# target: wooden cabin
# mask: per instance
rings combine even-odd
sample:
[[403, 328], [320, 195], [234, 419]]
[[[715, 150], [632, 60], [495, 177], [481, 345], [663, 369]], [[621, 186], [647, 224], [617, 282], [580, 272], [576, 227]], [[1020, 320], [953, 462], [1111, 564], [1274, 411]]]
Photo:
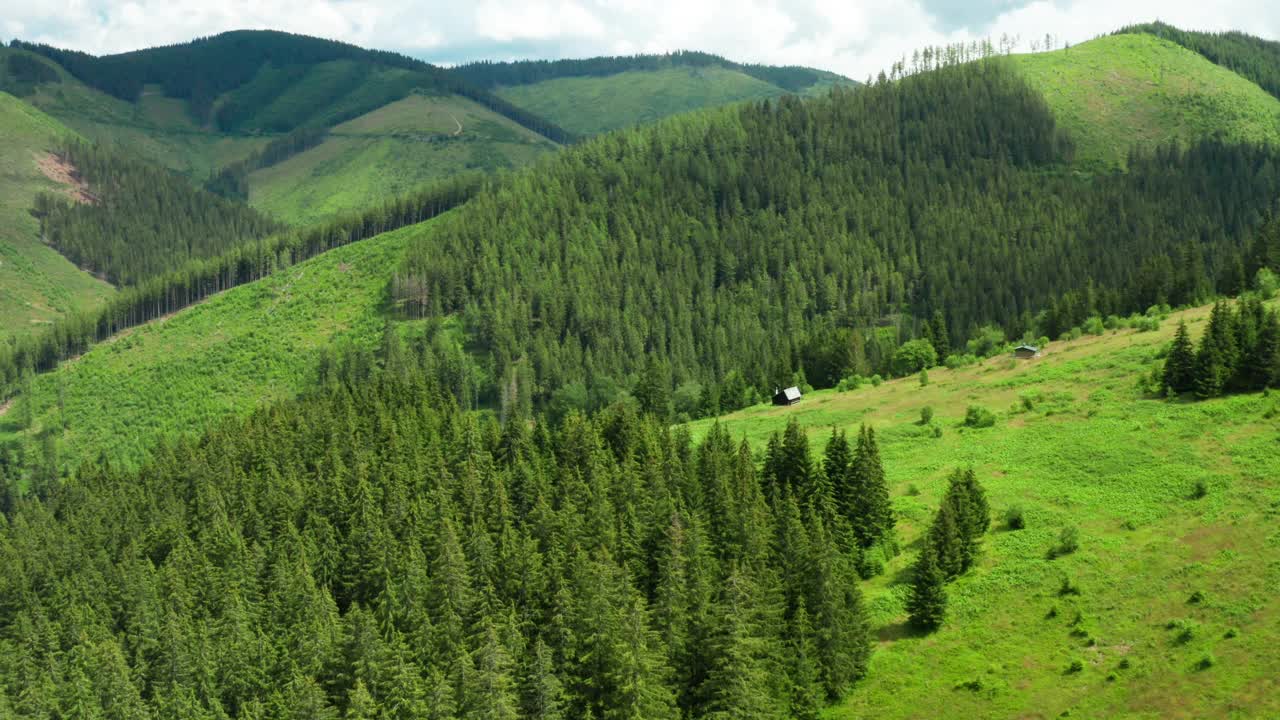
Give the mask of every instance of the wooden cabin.
[[774, 406], [786, 406], [793, 405], [801, 400], [802, 394], [798, 387], [793, 386], [777, 391], [774, 395], [772, 401]]
[[1029, 345], [1022, 345], [1014, 349], [1014, 356], [1018, 359], [1028, 360], [1040, 357], [1041, 353], [1040, 349], [1038, 347]]

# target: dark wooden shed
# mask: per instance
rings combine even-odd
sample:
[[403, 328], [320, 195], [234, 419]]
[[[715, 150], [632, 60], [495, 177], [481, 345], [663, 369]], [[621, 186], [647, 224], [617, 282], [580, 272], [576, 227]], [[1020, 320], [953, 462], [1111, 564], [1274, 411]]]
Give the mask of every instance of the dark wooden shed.
[[1036, 346], [1022, 345], [1014, 349], [1014, 356], [1018, 359], [1033, 359], [1039, 357], [1041, 353], [1040, 349]]
[[798, 387], [793, 386], [777, 391], [773, 397], [772, 401], [774, 406], [787, 406], [792, 405], [800, 401], [802, 394]]

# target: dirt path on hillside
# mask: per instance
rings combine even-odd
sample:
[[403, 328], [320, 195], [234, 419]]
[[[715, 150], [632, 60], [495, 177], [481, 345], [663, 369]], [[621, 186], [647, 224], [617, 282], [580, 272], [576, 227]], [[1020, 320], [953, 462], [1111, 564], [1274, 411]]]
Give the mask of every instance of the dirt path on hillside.
[[457, 136], [463, 133], [463, 127], [462, 123], [458, 120], [454, 114], [450, 112], [449, 114], [450, 118], [454, 121], [457, 126], [456, 131], [452, 133], [453, 136]]
[[64, 192], [76, 202], [84, 204], [97, 204], [100, 200], [89, 191], [89, 185], [81, 179], [77, 169], [71, 164], [52, 152], [41, 154], [35, 154], [35, 161], [37, 166], [46, 177], [55, 182], [64, 186]]

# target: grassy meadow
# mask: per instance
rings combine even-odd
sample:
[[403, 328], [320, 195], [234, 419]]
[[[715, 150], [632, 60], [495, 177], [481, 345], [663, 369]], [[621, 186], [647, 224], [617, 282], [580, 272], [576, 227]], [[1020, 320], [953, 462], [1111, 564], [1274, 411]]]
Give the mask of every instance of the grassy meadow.
[[199, 433], [220, 417], [245, 414], [260, 406], [296, 394], [313, 382], [321, 348], [337, 343], [376, 344], [384, 326], [386, 280], [413, 235], [425, 231], [429, 222], [339, 248], [259, 281], [227, 291], [169, 317], [123, 333], [51, 373], [42, 374], [0, 417], [0, 445], [12, 443], [34, 453], [45, 430], [53, 432], [62, 465], [73, 468], [81, 458], [101, 454], [129, 466], [141, 461], [159, 439], [182, 433]]
[[343, 212], [373, 205], [388, 197], [467, 170], [493, 170], [523, 166], [556, 147], [553, 143], [470, 100], [456, 96], [434, 96], [414, 94], [334, 127], [323, 143], [278, 164], [255, 172], [250, 175], [250, 204], [290, 224], [304, 224], [330, 218]]
[[1056, 51], [1012, 56], [1011, 60], [1033, 86], [1041, 91], [1061, 124], [1070, 131], [1077, 144], [1076, 161], [1083, 166], [1098, 169], [1124, 167], [1131, 146], [1151, 146], [1172, 140], [1187, 141], [1217, 135], [1231, 141], [1280, 142], [1280, 102], [1250, 81], [1174, 43], [1146, 34], [1111, 35]]
[[[970, 368], [931, 370], [927, 387], [915, 376], [847, 392], [817, 391], [792, 408], [754, 407], [717, 420], [761, 451], [769, 436], [794, 418], [806, 428], [818, 455], [833, 427], [854, 431], [864, 421], [876, 429], [895, 502], [902, 553], [863, 588], [873, 614], [876, 643], [869, 676], [826, 717], [1104, 717], [1147, 718], [1272, 717], [1280, 713], [1280, 658], [1270, 648], [1280, 611], [1273, 599], [1280, 582], [1280, 394], [1252, 394], [1197, 403], [1145, 398], [1136, 387], [1184, 317], [1197, 337], [1209, 310], [1201, 308], [1170, 316], [1155, 333], [1124, 330], [1049, 345], [1044, 357], [1028, 362], [1000, 356]], [[948, 621], [938, 633], [920, 636], [907, 626], [904, 605], [911, 564], [953, 468], [972, 465], [987, 490], [994, 520], [977, 567], [949, 587]], [[997, 425], [979, 430], [961, 426], [970, 404], [996, 411]], [[1079, 550], [1050, 560], [1050, 553], [1066, 527], [1078, 528]], [[1026, 529], [1007, 529], [1002, 515], [1015, 504], [1025, 511]], [[936, 413], [930, 426], [920, 425], [920, 410], [927, 405]], [[698, 421], [690, 429], [699, 437], [714, 421]]]

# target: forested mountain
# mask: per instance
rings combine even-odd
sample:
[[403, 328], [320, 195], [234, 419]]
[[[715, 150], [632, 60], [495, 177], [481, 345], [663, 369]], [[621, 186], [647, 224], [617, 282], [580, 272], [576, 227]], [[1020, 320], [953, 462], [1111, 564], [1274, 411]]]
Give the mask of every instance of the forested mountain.
[[49, 153], [75, 134], [59, 122], [9, 94], [0, 91], [0, 348], [6, 347], [11, 338], [38, 334], [50, 323], [77, 311], [87, 311], [97, 307], [112, 291], [109, 285], [80, 270], [41, 240], [38, 221], [29, 212], [41, 192], [64, 193], [72, 189], [52, 179], [41, 168], [54, 172]]
[[577, 77], [606, 77], [627, 72], [663, 70], [676, 67], [707, 68], [716, 67], [734, 70], [794, 93], [800, 93], [821, 82], [851, 81], [834, 73], [798, 66], [775, 66], [737, 63], [716, 55], [693, 51], [678, 51], [673, 53], [555, 60], [530, 60], [510, 62], [479, 61], [458, 66], [452, 71], [478, 86], [490, 89], [540, 83], [550, 80]]
[[[992, 58], [806, 102], [791, 99], [681, 117], [654, 127], [596, 139], [500, 189], [483, 194], [422, 238], [393, 282], [393, 295], [411, 317], [459, 316], [489, 378], [504, 378], [520, 367], [529, 374], [524, 390], [563, 407], [606, 405], [647, 370], [646, 358], [662, 358], [656, 372], [666, 386], [688, 385], [703, 413], [736, 407], [799, 379], [828, 388], [848, 374], [892, 373], [891, 358], [900, 343], [925, 334], [925, 321], [943, 329], [952, 347], [994, 322], [1012, 333], [1057, 334], [1093, 314], [1125, 313], [1155, 304], [1191, 302], [1214, 290], [1240, 286], [1235, 259], [1280, 191], [1280, 154], [1271, 147], [1209, 141], [1133, 153], [1127, 173], [1087, 176], [1065, 172], [1074, 148], [1043, 100], [1005, 58]], [[1061, 298], [1066, 309], [1038, 318], [1040, 312]], [[496, 401], [498, 387], [481, 390]]]
[[446, 70], [405, 56], [307, 36], [271, 31], [233, 31], [180, 44], [100, 57], [16, 40], [10, 45], [49, 57], [87, 84], [122, 100], [136, 102], [147, 84], [158, 84], [166, 96], [186, 101], [188, 110], [198, 122], [215, 121], [222, 130], [260, 130], [284, 132], [306, 125], [331, 125], [357, 116], [408, 94], [411, 89], [464, 95], [560, 143], [572, 139], [556, 127], [457, 78]]
[[1280, 98], [1280, 42], [1265, 39], [1237, 31], [1214, 33], [1182, 30], [1162, 22], [1128, 26], [1116, 33], [1147, 33], [1173, 42], [1202, 55], [1211, 61], [1226, 68], [1252, 81], [1274, 96]]

